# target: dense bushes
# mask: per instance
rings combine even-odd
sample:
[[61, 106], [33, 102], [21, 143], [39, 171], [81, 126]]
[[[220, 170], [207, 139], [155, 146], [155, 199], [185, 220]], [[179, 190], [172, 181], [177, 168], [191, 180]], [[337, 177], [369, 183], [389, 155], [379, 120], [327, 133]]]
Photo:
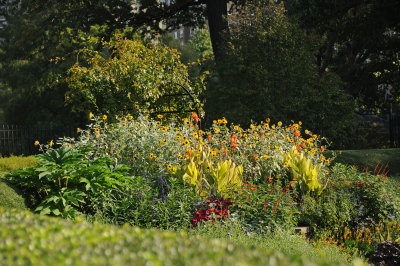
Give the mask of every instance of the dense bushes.
[[163, 232], [152, 230], [145, 230], [134, 227], [115, 227], [96, 223], [90, 224], [83, 222], [71, 222], [59, 219], [35, 215], [31, 213], [0, 208], [0, 263], [4, 265], [22, 265], [31, 264], [36, 265], [41, 264], [52, 265], [56, 264], [125, 265], [129, 264], [142, 265], [150, 263], [157, 265], [221, 265], [225, 264], [240, 265], [314, 265], [313, 260], [299, 255], [295, 256], [285, 256], [280, 253], [269, 250], [263, 250], [248, 246], [238, 245], [222, 240], [193, 236], [189, 237], [184, 233]]
[[46, 145], [37, 144], [47, 152], [37, 156], [38, 163], [37, 167], [15, 170], [4, 177], [19, 187], [30, 201], [32, 208], [40, 213], [73, 218], [80, 216], [120, 224], [128, 223], [142, 227], [155, 227], [167, 229], [178, 229], [194, 227], [201, 225], [222, 224], [238, 226], [247, 233], [266, 233], [284, 228], [289, 230], [298, 225], [312, 226], [314, 230], [312, 236], [321, 245], [335, 242], [352, 253], [368, 254], [378, 242], [379, 237], [376, 233], [367, 246], [363, 240], [349, 240], [345, 237], [390, 220], [397, 224], [400, 212], [399, 198], [396, 193], [398, 187], [386, 183], [386, 176], [358, 172], [354, 169], [338, 164], [330, 166], [332, 159], [325, 157], [325, 147], [318, 136], [307, 130], [303, 130], [300, 122], [286, 126], [281, 122], [270, 124], [269, 118], [260, 124], [251, 124], [247, 130], [233, 124], [229, 126], [226, 119], [214, 120], [209, 132], [200, 129], [200, 119], [195, 113], [189, 118], [175, 120], [158, 115], [152, 118], [150, 114], [140, 114], [135, 119], [130, 115], [118, 118], [117, 122], [109, 123], [106, 115], [98, 117], [90, 114], [91, 123], [86, 130], [79, 129], [80, 137], [76, 139], [59, 139], [60, 148], [54, 148], [54, 142]]

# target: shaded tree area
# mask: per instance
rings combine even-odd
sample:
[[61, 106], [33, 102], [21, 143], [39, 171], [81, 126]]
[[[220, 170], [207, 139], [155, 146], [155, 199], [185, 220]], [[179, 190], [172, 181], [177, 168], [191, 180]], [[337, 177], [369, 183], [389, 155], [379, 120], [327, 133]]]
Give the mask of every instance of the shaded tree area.
[[298, 18], [301, 25], [307, 32], [317, 34], [322, 40], [318, 50], [316, 63], [321, 74], [328, 71], [337, 73], [345, 83], [345, 88], [348, 93], [357, 100], [359, 107], [375, 111], [379, 109], [386, 108], [392, 103], [400, 103], [399, 95], [400, 89], [399, 83], [400, 35], [400, 2], [396, 0], [381, 1], [377, 0], [360, 0], [346, 1], [338, 0], [332, 1], [294, 0], [287, 3], [290, 16]]
[[[64, 95], [69, 89], [65, 81], [65, 72], [79, 59], [85, 59], [83, 53], [77, 52], [84, 49], [102, 52], [105, 43], [118, 31], [131, 40], [136, 32], [147, 39], [154, 39], [158, 35], [181, 26], [203, 26], [207, 18], [214, 58], [211, 63], [191, 70], [193, 76], [202, 76], [208, 67], [211, 71], [205, 96], [210, 121], [217, 116], [225, 116], [233, 122], [244, 124], [251, 119], [260, 120], [269, 116], [275, 120], [302, 120], [307, 127], [312, 128], [343, 146], [356, 142], [349, 137], [341, 141], [348, 133], [346, 129], [355, 128], [352, 115], [354, 107], [367, 110], [382, 111], [399, 102], [399, 18], [399, 2], [394, 0], [382, 1], [375, 0], [349, 1], [337, 0], [333, 1], [293, 0], [282, 1], [240, 0], [233, 1], [233, 10], [248, 22], [229, 26], [227, 15], [228, 0], [177, 0], [168, 5], [155, 0], [143, 0], [138, 4], [128, 0], [79, 0], [63, 1], [59, 0], [13, 1], [6, 5], [4, 0], [2, 12], [10, 25], [0, 31], [0, 37], [5, 39], [0, 47], [0, 100], [8, 122], [24, 124], [45, 123], [81, 123], [86, 119], [76, 112], [71, 112], [71, 106], [65, 105]], [[259, 16], [265, 18], [251, 23], [255, 6], [264, 11]], [[190, 52], [183, 51], [183, 60], [190, 60]], [[335, 116], [343, 119], [343, 123], [335, 122]], [[246, 14], [239, 12], [248, 8]], [[268, 14], [277, 20], [271, 20]]]

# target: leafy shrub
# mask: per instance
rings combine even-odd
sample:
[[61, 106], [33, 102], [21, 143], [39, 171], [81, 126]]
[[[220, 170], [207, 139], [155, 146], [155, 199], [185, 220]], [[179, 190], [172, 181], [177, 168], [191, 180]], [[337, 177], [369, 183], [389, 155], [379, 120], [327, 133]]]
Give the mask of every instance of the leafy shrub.
[[98, 114], [108, 114], [112, 120], [115, 115], [121, 115], [129, 112], [134, 115], [135, 105], [149, 110], [153, 109], [157, 112], [174, 111], [183, 114], [185, 110], [200, 106], [200, 102], [195, 98], [193, 102], [185, 97], [169, 97], [173, 95], [186, 93], [181, 86], [198, 95], [202, 90], [202, 85], [190, 82], [186, 67], [180, 62], [179, 53], [175, 50], [160, 45], [146, 44], [139, 40], [131, 41], [115, 35], [115, 40], [105, 44], [103, 53], [92, 50], [84, 50], [83, 53], [88, 55], [86, 62], [76, 64], [69, 69], [69, 76], [67, 80], [70, 90], [67, 94], [67, 101], [72, 103], [76, 111], [90, 110]]
[[198, 224], [210, 222], [213, 224], [216, 223], [224, 223], [224, 221], [228, 219], [228, 207], [233, 204], [231, 201], [220, 198], [211, 198], [201, 203], [200, 208], [196, 210], [192, 222], [193, 226], [197, 226]]
[[[128, 226], [118, 227], [96, 223], [90, 224], [79, 221], [74, 223], [60, 219], [35, 215], [28, 212], [22, 212], [0, 208], [0, 265], [10, 265], [45, 264], [49, 265], [58, 264], [101, 264], [124, 265], [131, 264], [142, 265], [150, 263], [164, 265], [220, 265], [224, 264], [241, 265], [265, 265], [269, 264], [286, 266], [291, 265], [311, 265], [315, 263], [312, 257], [305, 257], [300, 254], [293, 256], [286, 255], [272, 250], [260, 249], [253, 246], [238, 244], [234, 245], [230, 242], [218, 239], [209, 239], [197, 236], [189, 236], [185, 233], [164, 232], [153, 230], [146, 230]], [[339, 263], [345, 265], [344, 261]]]
[[284, 228], [290, 228], [296, 225], [297, 202], [296, 197], [299, 194], [293, 186], [295, 181], [284, 186], [280, 179], [274, 181], [272, 177], [267, 182], [257, 185], [256, 187], [251, 185], [245, 186], [243, 190], [239, 193], [238, 198], [234, 201], [231, 210], [232, 217], [241, 221], [245, 230], [249, 232], [253, 232], [262, 233], [274, 231], [277, 227]]
[[313, 198], [309, 197], [305, 197], [300, 208], [299, 223], [313, 226], [317, 230], [327, 230], [335, 235], [343, 235], [345, 228], [349, 227], [354, 231], [365, 227], [369, 227], [382, 221], [399, 217], [400, 211], [400, 199], [395, 192], [396, 188], [391, 185], [387, 186], [383, 176], [376, 176], [366, 173], [360, 173], [348, 166], [337, 164], [332, 169], [330, 179], [331, 180], [323, 194], [319, 197]]
[[[263, 227], [272, 223], [295, 224], [293, 217], [296, 204], [289, 205], [289, 201], [293, 202], [309, 191], [300, 191], [296, 194], [298, 180], [293, 180], [289, 165], [285, 159], [287, 153], [296, 148], [312, 165], [319, 165], [321, 170], [313, 175], [318, 182], [326, 177], [326, 171], [330, 162], [322, 153], [325, 149], [319, 137], [308, 130], [304, 131], [304, 139], [301, 133], [301, 122], [284, 127], [282, 122], [270, 125], [269, 120], [257, 125], [252, 125], [246, 131], [237, 125], [227, 126], [227, 119], [216, 119], [207, 132], [200, 129], [200, 119], [195, 113], [190, 117], [176, 120], [166, 119], [160, 114], [153, 119], [147, 114], [141, 114], [135, 119], [130, 115], [120, 118], [114, 123], [110, 124], [106, 116], [100, 117], [90, 114], [92, 123], [86, 130], [81, 130], [79, 140], [67, 139], [62, 140], [63, 145], [81, 149], [88, 149], [90, 156], [94, 158], [104, 155], [109, 156], [113, 161], [130, 166], [130, 173], [138, 179], [133, 183], [128, 183], [111, 198], [106, 196], [111, 205], [105, 208], [109, 214], [113, 213], [125, 222], [131, 220], [143, 225], [155, 224], [151, 219], [163, 225], [159, 219], [146, 214], [139, 216], [149, 205], [158, 206], [153, 198], [161, 199], [161, 203], [168, 201], [168, 197], [162, 198], [158, 195], [161, 190], [160, 183], [150, 180], [165, 180], [165, 184], [180, 183], [181, 188], [191, 185], [194, 191], [202, 197], [202, 201], [216, 197], [233, 200], [233, 208], [255, 226]], [[243, 192], [243, 183], [260, 188], [255, 196], [261, 203], [256, 207], [248, 205], [247, 192]], [[269, 193], [274, 204], [280, 201], [276, 210], [269, 201], [268, 210], [264, 210], [264, 203]], [[193, 204], [196, 200], [193, 195], [185, 194]], [[118, 206], [117, 202], [124, 202], [128, 207]], [[188, 217], [186, 211], [179, 214]], [[142, 195], [137, 201], [137, 194]], [[139, 221], [136, 216], [143, 219]]]
[[115, 183], [127, 173], [127, 168], [119, 165], [114, 165], [110, 159], [106, 157], [101, 157], [91, 160], [85, 158], [85, 151], [74, 149], [63, 146], [57, 149], [52, 149], [43, 154], [37, 155], [38, 163], [38, 167], [15, 170], [5, 175], [5, 178], [20, 188], [27, 198], [31, 207], [43, 214], [47, 214], [60, 215], [64, 217], [76, 217], [80, 212], [91, 213], [91, 204], [100, 190], [106, 190], [113, 187]]

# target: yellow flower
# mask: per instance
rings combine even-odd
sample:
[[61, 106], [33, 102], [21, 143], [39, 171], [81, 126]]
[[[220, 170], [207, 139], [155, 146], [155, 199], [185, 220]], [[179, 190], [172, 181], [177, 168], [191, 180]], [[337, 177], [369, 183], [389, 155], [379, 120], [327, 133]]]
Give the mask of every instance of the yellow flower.
[[91, 111], [89, 114], [89, 119], [92, 119], [93, 115], [93, 113]]
[[222, 142], [223, 145], [226, 145], [226, 141], [224, 139]]
[[149, 156], [150, 159], [153, 159], [154, 158], [154, 154], [152, 153], [150, 153]]
[[81, 132], [80, 131], [80, 128], [77, 128], [77, 133]]
[[215, 120], [213, 120], [213, 123], [216, 124], [218, 122]]
[[170, 164], [168, 164], [167, 167], [167, 169], [171, 171], [173, 168], [174, 167]]
[[163, 126], [162, 129], [162, 131], [166, 132], [168, 129], [168, 127], [167, 126]]
[[214, 131], [216, 134], [219, 133], [219, 129], [218, 128], [214, 128]]
[[305, 134], [309, 134], [309, 132], [306, 128], [305, 133]]
[[180, 154], [178, 154], [178, 158], [181, 159], [183, 159], [183, 156]]
[[107, 120], [107, 115], [103, 115], [103, 120]]
[[39, 141], [37, 139], [34, 143], [35, 146], [39, 145]]
[[298, 124], [301, 126], [302, 124], [302, 122], [300, 120]]
[[185, 141], [182, 143], [187, 146], [188, 144], [189, 146], [189, 142], [186, 138]]
[[269, 123], [270, 122], [270, 118], [268, 118], [265, 120]]
[[53, 140], [51, 140], [49, 144], [49, 145], [51, 148], [54, 144]]
[[269, 129], [269, 124], [267, 122], [265, 125], [264, 123], [264, 128], [267, 129]]
[[268, 155], [264, 155], [263, 157], [264, 159], [268, 159]]
[[226, 118], [222, 119], [222, 123], [225, 124], [227, 124], [228, 123], [226, 119], [224, 119]]
[[161, 126], [161, 122], [159, 121], [157, 121], [156, 124], [157, 126]]
[[159, 159], [160, 158], [155, 158], [156, 163]]
[[330, 160], [326, 160], [326, 164], [329, 165], [330, 164]]
[[199, 134], [202, 135], [206, 134], [205, 133], [203, 130], [199, 130]]
[[234, 127], [234, 130], [239, 130], [239, 128], [236, 124]]
[[218, 119], [218, 124], [224, 123], [223, 122], [223, 120], [222, 119]]
[[162, 114], [158, 114], [157, 117], [158, 118], [160, 119], [164, 117], [163, 116]]
[[194, 138], [198, 138], [198, 133], [197, 132], [193, 132], [193, 136]]
[[316, 136], [315, 134], [311, 136], [315, 139], [317, 138], [317, 135]]
[[182, 138], [180, 137], [182, 136], [178, 135], [176, 137], [178, 140]]
[[95, 132], [98, 133], [100, 133], [100, 129], [96, 128], [95, 127]]
[[213, 150], [212, 152], [211, 150], [211, 155], [214, 157], [216, 157], [218, 151], [217, 150]]
[[278, 146], [276, 146], [274, 147], [278, 150], [282, 149]]
[[280, 120], [278, 123], [278, 126], [282, 126], [282, 122]]

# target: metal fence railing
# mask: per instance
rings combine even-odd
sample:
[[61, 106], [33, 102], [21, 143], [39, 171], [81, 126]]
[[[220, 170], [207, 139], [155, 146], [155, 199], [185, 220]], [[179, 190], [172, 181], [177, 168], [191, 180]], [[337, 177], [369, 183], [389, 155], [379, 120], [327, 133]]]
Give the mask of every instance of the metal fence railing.
[[25, 126], [11, 125], [0, 125], [0, 155], [4, 157], [12, 155], [33, 155], [39, 153], [38, 147], [33, 144], [37, 140], [41, 143], [47, 143], [52, 140], [56, 141], [59, 137], [77, 137], [76, 128], [68, 127], [46, 128], [41, 128]]

